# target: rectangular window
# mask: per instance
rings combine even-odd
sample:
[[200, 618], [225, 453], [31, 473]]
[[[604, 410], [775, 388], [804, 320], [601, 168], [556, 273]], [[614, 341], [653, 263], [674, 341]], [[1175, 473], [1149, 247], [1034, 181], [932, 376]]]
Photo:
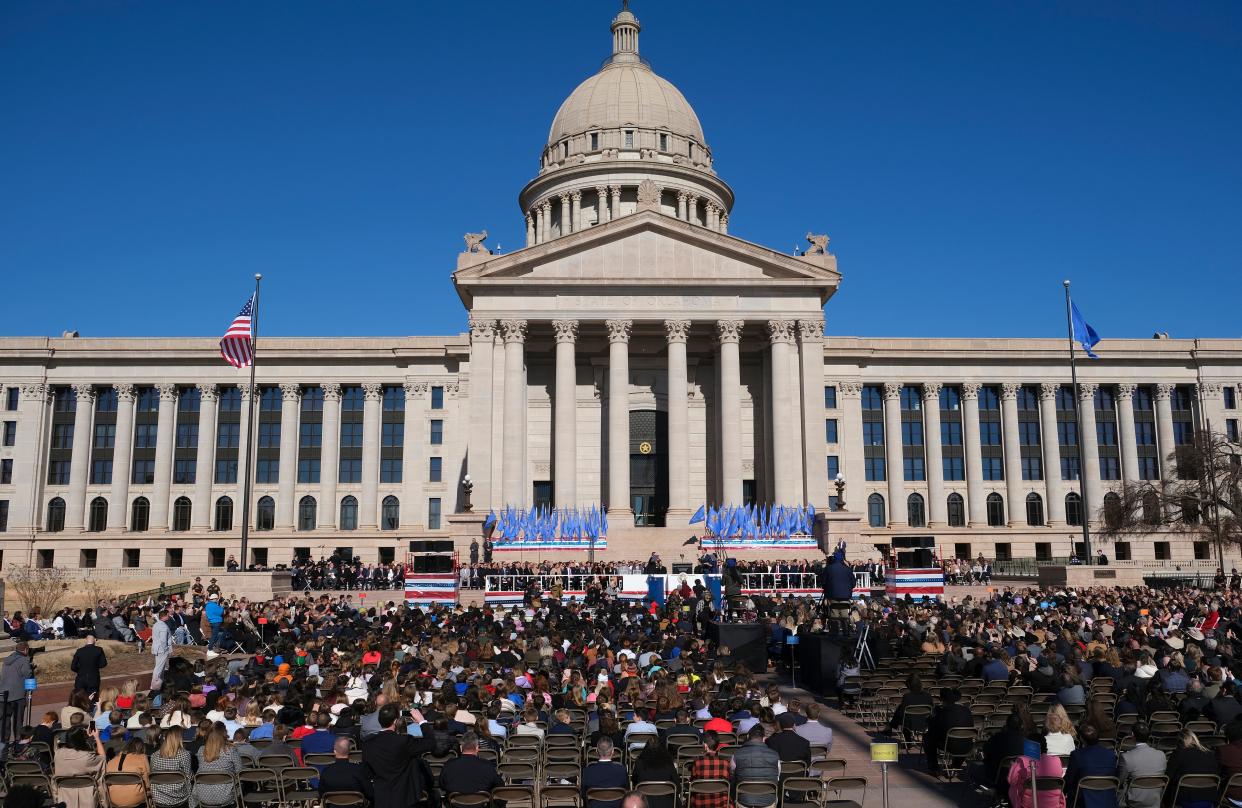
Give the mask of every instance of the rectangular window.
[[1021, 458], [1022, 462], [1022, 480], [1042, 480], [1042, 462], [1040, 457], [1036, 456], [1031, 457], [1025, 456]]
[[385, 483], [400, 483], [402, 480], [402, 470], [403, 466], [401, 458], [381, 458], [380, 482]]
[[236, 459], [218, 459], [215, 465], [215, 484], [233, 484], [237, 483], [238, 463]]
[[864, 445], [877, 446], [884, 446], [884, 424], [881, 422], [864, 422], [863, 426], [864, 438]]
[[1040, 436], [1039, 423], [1034, 421], [1021, 421], [1019, 424], [1019, 441], [1021, 446], [1036, 446], [1040, 445]]
[[1170, 542], [1166, 541], [1156, 541], [1154, 544], [1155, 556], [1156, 560], [1161, 560], [1166, 561], [1171, 560], [1171, 555]]
[[9, 500], [0, 500], [0, 532], [7, 532], [7, 527], [9, 512]]
[[943, 457], [943, 472], [945, 480], [956, 481], [960, 481], [964, 480], [964, 465], [963, 458], [959, 457]]
[[1051, 543], [1047, 542], [1035, 542], [1035, 552], [1037, 560], [1050, 560], [1052, 557]]
[[926, 479], [925, 472], [924, 458], [920, 457], [908, 457], [903, 459], [903, 476], [905, 481], [922, 481]]
[[259, 435], [259, 448], [279, 448], [280, 442], [280, 428], [281, 424], [278, 422], [260, 422], [258, 431]]
[[300, 423], [299, 433], [299, 444], [301, 448], [319, 448], [322, 444], [322, 423], [318, 422], [310, 423]]
[[324, 399], [322, 387], [312, 386], [304, 389], [301, 401], [301, 411], [304, 413], [317, 412], [322, 412]]
[[198, 444], [198, 423], [186, 423], [184, 424], [178, 424], [176, 430], [176, 448], [181, 449], [195, 449]]
[[110, 449], [114, 448], [115, 438], [115, 424], [95, 424], [94, 439], [93, 444], [95, 449]]
[[954, 544], [954, 559], [971, 560], [972, 556], [970, 543], [959, 543]]
[[862, 410], [879, 411], [883, 409], [883, 398], [881, 390], [878, 386], [871, 385], [863, 386], [862, 395]]
[[1140, 421], [1135, 423], [1136, 444], [1140, 446], [1155, 446], [1155, 425], [1150, 422]]
[[399, 422], [386, 422], [382, 424], [382, 440], [381, 444], [383, 448], [400, 448], [403, 446], [404, 434], [404, 424]]
[[1121, 480], [1120, 471], [1119, 459], [1115, 457], [1099, 457], [1100, 476], [1102, 480]]
[[1001, 445], [1001, 423], [993, 421], [985, 421], [980, 423], [980, 442], [982, 446], [997, 446]]
[[1239, 432], [1238, 419], [1226, 419], [1226, 432], [1228, 440], [1235, 443], [1239, 443]]
[[634, 148], [634, 130], [624, 130], [624, 148]]
[[209, 548], [209, 567], [223, 567], [225, 564], [225, 548]]
[[48, 485], [67, 485], [70, 477], [70, 461], [66, 460], [54, 460], [49, 463]]
[[840, 466], [839, 457], [835, 455], [827, 456], [827, 468], [828, 478], [830, 482], [834, 480], [840, 472]]
[[179, 391], [177, 405], [179, 412], [188, 413], [199, 412], [201, 403], [201, 392], [196, 388], [184, 388]]
[[835, 409], [837, 406], [837, 390], [835, 386], [824, 386], [824, 407], [827, 409]]
[[1206, 541], [1193, 541], [1193, 550], [1195, 560], [1210, 560], [1211, 556], [1211, 552], [1210, 543]]
[[923, 446], [923, 423], [916, 421], [903, 421], [901, 425], [902, 431], [902, 444], [905, 446]]
[[668, 151], [668, 135], [662, 132], [659, 136], [659, 147], [660, 151], [664, 152]]
[[79, 567], [84, 568], [96, 568], [97, 564], [97, 549], [93, 548], [85, 548], [80, 551]]
[[1159, 480], [1159, 469], [1157, 457], [1143, 456], [1137, 458], [1139, 466], [1139, 478], [1145, 480]]
[[1077, 445], [1078, 441], [1077, 432], [1077, 423], [1070, 421], [1059, 421], [1057, 425], [1058, 431], [1058, 438], [1060, 446], [1072, 446]]
[[1060, 460], [1062, 480], [1075, 480], [1079, 479], [1079, 466], [1077, 457], [1066, 457], [1062, 456]]
[[405, 392], [403, 387], [399, 386], [385, 386], [383, 390], [382, 410], [385, 412], [402, 412], [405, 408]]
[[106, 459], [97, 459], [92, 462], [90, 483], [96, 485], [106, 485], [111, 484], [113, 471], [113, 461]]
[[256, 464], [255, 482], [273, 484], [279, 482], [279, 460], [267, 458], [258, 458]]
[[153, 484], [154, 480], [154, 471], [155, 461], [152, 459], [134, 459], [132, 463], [132, 471], [131, 482], [134, 484]]
[[3, 425], [3, 445], [7, 447], [11, 447], [15, 445], [16, 426], [16, 422], [12, 421], [5, 421]]
[[340, 448], [361, 448], [362, 444], [363, 428], [363, 424], [359, 423], [346, 422], [341, 424], [341, 429]]
[[428, 501], [428, 512], [427, 525], [428, 529], [436, 530], [441, 528], [441, 498], [430, 498]]
[[123, 550], [123, 567], [128, 568], [136, 568], [140, 566], [140, 550], [131, 548]]
[[1117, 446], [1116, 423], [1109, 421], [1097, 422], [1097, 440], [1099, 445], [1104, 446]]
[[240, 424], [236, 423], [222, 423], [218, 425], [217, 448], [226, 449], [239, 449]]
[[52, 445], [52, 449], [71, 449], [73, 440], [74, 424], [55, 424], [53, 428]]
[[429, 482], [441, 482], [442, 478], [442, 458], [433, 456], [429, 458], [429, 471], [428, 478]]
[[[1234, 386], [1225, 386], [1222, 391], [1223, 395], [1224, 409], [1236, 409], [1236, 392]], [[10, 387], [10, 396], [16, 391]], [[11, 406], [10, 409], [16, 408]]]
[[1012, 545], [1007, 542], [999, 542], [995, 544], [995, 551], [996, 561], [1012, 561]]
[[838, 442], [837, 419], [826, 419], [825, 423], [826, 435], [826, 442], [834, 444]]
[[5, 409], [8, 411], [15, 411], [18, 409], [19, 399], [19, 388], [15, 387], [10, 387], [6, 389], [6, 404]]
[[430, 409], [435, 410], [442, 410], [444, 407], [444, 390], [443, 386], [432, 386], [430, 397]]
[[867, 457], [865, 460], [865, 479], [868, 481], [883, 481], [886, 479], [885, 472], [885, 459], [881, 457]]
[[962, 446], [962, 431], [960, 422], [952, 421], [947, 421], [941, 423], [941, 440], [943, 445], [952, 446]]
[[166, 553], [165, 566], [172, 568], [178, 568], [182, 566], [183, 560], [183, 552], [182, 548], [167, 548]]
[[945, 386], [941, 389], [940, 398], [940, 406], [941, 410], [950, 411], [960, 411], [960, 391], [954, 387]]
[[241, 392], [239, 388], [235, 387], [220, 388], [219, 395], [218, 411], [222, 413], [231, 412], [240, 412], [241, 408]]
[[98, 389], [96, 399], [96, 411], [101, 413], [116, 412], [118, 408], [118, 398], [117, 391], [112, 387]]
[[0, 485], [5, 485], [12, 484], [13, 478], [13, 459], [9, 458], [0, 460]]
[[443, 441], [443, 420], [434, 419], [430, 421], [430, 439], [429, 441], [431, 445], [442, 445]]
[[595, 132], [591, 132], [589, 137], [590, 139], [590, 148], [593, 152], [599, 149], [599, 134]]
[[999, 481], [1004, 479], [1003, 466], [1003, 458], [997, 457], [982, 457], [983, 479], [989, 481]]
[[1173, 425], [1174, 437], [1174, 444], [1180, 446], [1192, 444], [1194, 432], [1192, 423], [1188, 421], [1174, 421]]
[[1132, 560], [1131, 551], [1131, 544], [1127, 541], [1116, 541], [1114, 545], [1115, 560], [1120, 561], [1128, 561]]
[[173, 482], [179, 484], [194, 484], [196, 477], [196, 461], [191, 459], [176, 459], [174, 465], [174, 473]]
[[41, 549], [37, 551], [36, 564], [38, 568], [50, 568], [54, 566], [54, 549]]
[[341, 458], [339, 462], [339, 474], [338, 481], [341, 483], [357, 483], [361, 482], [361, 459]]
[[320, 459], [300, 459], [298, 463], [298, 483], [320, 483]]
[[139, 449], [151, 449], [155, 448], [157, 440], [157, 424], [150, 423], [144, 424], [140, 423], [135, 425], [134, 430], [134, 448]]

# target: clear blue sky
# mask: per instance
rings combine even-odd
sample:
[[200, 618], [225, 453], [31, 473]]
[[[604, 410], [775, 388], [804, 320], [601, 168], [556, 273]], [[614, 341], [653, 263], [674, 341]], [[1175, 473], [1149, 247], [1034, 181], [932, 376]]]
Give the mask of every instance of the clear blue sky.
[[[487, 228], [507, 252], [525, 238], [515, 195], [533, 174], [552, 117], [564, 97], [608, 55], [614, 0], [571, 2], [219, 2], [7, 0], [0, 7], [0, 334], [219, 335], [248, 294], [253, 272], [264, 272], [263, 332], [274, 335], [448, 335], [464, 330], [465, 315], [449, 281], [463, 232]], [[826, 311], [829, 334], [868, 336], [1063, 336], [1062, 277], [1074, 278], [1078, 304], [1102, 336], [1238, 336], [1242, 223], [1242, 2], [1092, 2], [864, 3], [635, 0], [643, 55], [695, 105], [722, 175], [737, 192], [731, 233], [788, 252], [808, 230], [829, 232], [845, 281]]]

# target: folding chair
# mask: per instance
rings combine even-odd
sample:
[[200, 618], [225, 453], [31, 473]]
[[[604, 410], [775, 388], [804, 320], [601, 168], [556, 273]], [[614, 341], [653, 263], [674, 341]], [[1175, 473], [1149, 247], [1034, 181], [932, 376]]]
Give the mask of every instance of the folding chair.
[[[173, 808], [188, 805], [190, 790], [190, 779], [185, 775], [178, 772], [153, 772], [148, 775], [152, 804], [158, 808]], [[183, 799], [169, 799], [164, 795], [169, 793], [182, 794], [187, 796]]]
[[646, 796], [650, 805], [666, 804], [677, 805], [678, 787], [673, 782], [655, 781], [646, 781], [635, 784], [634, 790]]
[[524, 782], [533, 784], [537, 776], [537, 764], [533, 762], [506, 762], [500, 763], [497, 767], [497, 772], [507, 785], [512, 785]]
[[263, 768], [271, 769], [278, 772], [283, 769], [292, 767], [296, 765], [294, 759], [287, 755], [267, 755], [261, 754], [258, 760], [258, 767]]
[[582, 802], [579, 787], [575, 785], [544, 785], [540, 791], [540, 808], [581, 808]]
[[330, 792], [325, 794], [322, 802], [323, 808], [365, 808], [367, 801], [363, 793], [350, 791], [348, 792]]
[[49, 802], [53, 801], [51, 780], [46, 774], [14, 774], [9, 777], [8, 787], [11, 789], [16, 786], [23, 785], [31, 787], [44, 793]]
[[506, 804], [506, 808], [535, 808], [534, 790], [532, 786], [518, 785], [506, 785], [493, 789], [492, 794], [493, 802], [502, 802]]
[[1077, 808], [1084, 793], [1092, 791], [1103, 792], [1116, 792], [1119, 788], [1120, 783], [1118, 777], [1106, 776], [1087, 776], [1080, 779], [1073, 800], [1070, 804], [1070, 808]]
[[949, 779], [957, 778], [964, 769], [967, 761], [974, 752], [976, 737], [976, 731], [972, 728], [950, 728], [939, 751], [942, 758], [941, 769]]
[[132, 787], [136, 786], [142, 788], [142, 792], [145, 796], [143, 805], [149, 807], [151, 803], [151, 795], [142, 776], [133, 772], [105, 772], [103, 778], [103, 789], [105, 797], [104, 804], [111, 805], [111, 800], [108, 789], [113, 786], [123, 787], [127, 786]]
[[239, 805], [239, 793], [238, 782], [231, 774], [223, 773], [196, 773], [193, 779], [194, 789], [197, 794], [199, 785], [208, 786], [216, 786], [229, 785], [231, 797], [218, 803], [211, 803], [197, 798], [197, 804], [203, 808], [222, 808], [229, 806], [234, 808]]
[[1193, 790], [1210, 790], [1214, 800], [1220, 788], [1220, 775], [1192, 774], [1187, 774], [1182, 776], [1175, 786], [1175, 790], [1172, 805], [1179, 805], [1178, 798], [1182, 789]]
[[491, 803], [491, 795], [487, 792], [474, 792], [472, 793], [452, 793], [447, 795], [446, 800], [448, 808], [488, 808]]
[[94, 795], [94, 802], [99, 802], [100, 798], [97, 788], [97, 782], [93, 777], [87, 776], [67, 776], [57, 777], [53, 776], [52, 780], [55, 790], [59, 797], [62, 790], [85, 790], [89, 789]]
[[279, 776], [276, 770], [268, 768], [250, 768], [241, 770], [238, 776], [242, 789], [242, 801], [244, 806], [261, 806], [282, 802], [282, 794], [280, 789]]
[[757, 804], [749, 808], [776, 808], [779, 801], [778, 787], [775, 783], [751, 780], [739, 782], [736, 787], [737, 801], [739, 805], [743, 794]]
[[581, 768], [577, 763], [559, 762], [548, 762], [543, 769], [543, 782], [551, 785], [568, 784], [576, 785], [580, 782], [581, 774]]
[[823, 783], [819, 778], [798, 776], [784, 779], [780, 786], [780, 808], [820, 808], [823, 800]]
[[281, 801], [283, 805], [301, 804], [307, 808], [318, 799], [318, 791], [311, 786], [311, 781], [318, 777], [320, 771], [311, 767], [295, 767], [283, 768], [277, 772], [281, 796]]
[[303, 759], [304, 764], [322, 770], [322, 768], [333, 764], [335, 760], [334, 754], [326, 753], [312, 753], [308, 754], [304, 754]]
[[701, 780], [694, 780], [689, 783], [688, 792], [688, 800], [692, 801], [695, 795], [700, 795], [704, 796], [713, 795], [719, 795], [723, 794], [727, 797], [730, 793], [730, 784], [728, 780], [718, 779], [703, 779]]
[[[865, 802], [867, 783], [867, 778], [850, 776], [851, 777], [834, 777], [825, 782], [824, 787], [826, 792], [825, 799], [822, 804], [826, 808], [862, 808]], [[857, 794], [856, 800], [850, 797]]]
[[36, 761], [24, 761], [10, 760], [4, 766], [4, 775], [6, 780], [10, 779], [12, 776], [22, 774], [39, 775], [43, 775], [44, 771], [40, 763]]

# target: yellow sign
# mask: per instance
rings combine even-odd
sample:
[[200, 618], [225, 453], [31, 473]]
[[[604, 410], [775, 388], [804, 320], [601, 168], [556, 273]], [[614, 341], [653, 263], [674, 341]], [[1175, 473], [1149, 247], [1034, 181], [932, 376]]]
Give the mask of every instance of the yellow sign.
[[647, 442], [641, 442], [638, 447], [641, 454], [650, 454], [652, 451], [652, 447], [651, 443]]
[[898, 763], [898, 743], [872, 743], [870, 746], [872, 762], [881, 763]]

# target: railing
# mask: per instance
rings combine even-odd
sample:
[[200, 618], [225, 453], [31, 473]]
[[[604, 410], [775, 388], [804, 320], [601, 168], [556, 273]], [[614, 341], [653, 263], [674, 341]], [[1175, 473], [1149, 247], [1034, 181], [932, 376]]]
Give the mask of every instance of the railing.
[[[1172, 561], [1154, 560], [1127, 560], [1119, 561], [1110, 559], [1108, 567], [1133, 569], [1138, 567], [1144, 571], [1144, 576], [1153, 578], [1206, 575], [1210, 579], [1214, 576], [1217, 566], [1216, 562], [1211, 560]], [[1017, 559], [995, 562], [993, 566], [993, 577], [1037, 578], [1039, 568], [1049, 566], [1069, 566], [1069, 557], [1054, 557], [1045, 559]]]
[[[623, 592], [637, 591], [638, 585], [645, 593], [647, 576], [643, 574], [623, 574], [607, 575], [562, 573], [541, 575], [521, 574], [503, 575], [488, 575], [484, 577], [484, 593], [515, 592], [526, 592], [533, 583], [542, 592], [549, 592], [558, 581], [563, 592], [582, 593], [590, 583], [614, 584]], [[812, 572], [742, 573], [743, 590], [758, 592], [813, 592], [818, 595], [821, 590], [817, 574]], [[666, 592], [679, 588], [683, 577], [692, 586], [697, 582], [703, 582], [709, 576], [699, 573], [664, 573]], [[871, 583], [868, 571], [854, 571], [856, 589], [870, 589]]]

